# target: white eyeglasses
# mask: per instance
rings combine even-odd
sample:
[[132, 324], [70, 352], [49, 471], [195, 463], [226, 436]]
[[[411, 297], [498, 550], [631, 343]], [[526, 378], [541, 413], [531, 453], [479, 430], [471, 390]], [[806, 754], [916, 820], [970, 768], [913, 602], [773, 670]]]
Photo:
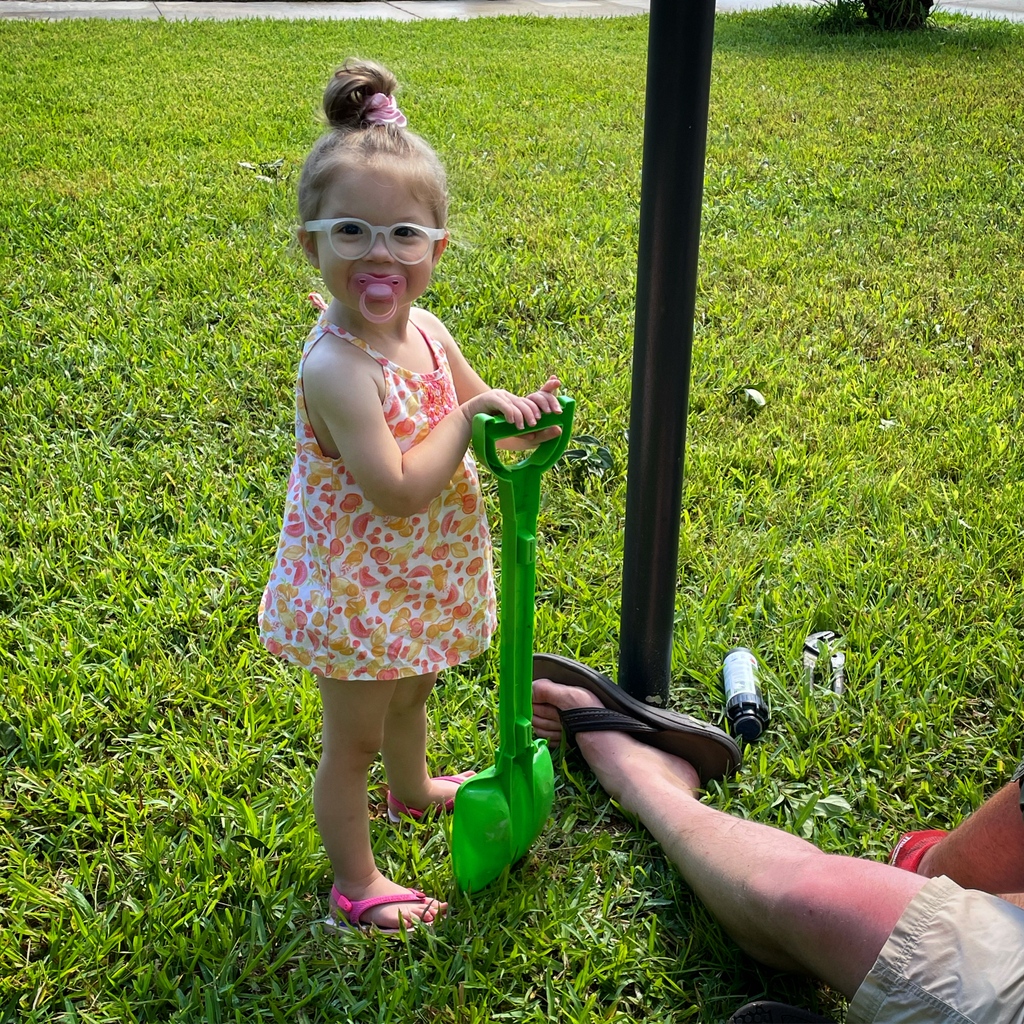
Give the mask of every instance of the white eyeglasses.
[[387, 250], [397, 262], [407, 265], [415, 265], [426, 259], [431, 252], [433, 244], [448, 236], [445, 229], [427, 227], [410, 223], [399, 223], [388, 226], [372, 225], [363, 220], [355, 218], [338, 218], [305, 222], [304, 226], [307, 231], [326, 233], [332, 250], [339, 258], [352, 260], [364, 257], [372, 250], [378, 236], [383, 236]]

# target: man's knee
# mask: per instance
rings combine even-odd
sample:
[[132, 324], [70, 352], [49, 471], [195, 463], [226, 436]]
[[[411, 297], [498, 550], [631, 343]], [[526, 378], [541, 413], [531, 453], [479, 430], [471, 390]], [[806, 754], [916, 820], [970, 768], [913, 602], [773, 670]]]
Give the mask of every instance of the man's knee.
[[878, 912], [879, 893], [865, 870], [881, 866], [846, 856], [815, 851], [774, 878], [775, 890], [766, 896], [768, 914], [765, 924], [767, 930], [801, 937], [792, 952], [805, 970], [814, 970], [813, 959], [797, 951], [827, 950], [847, 935], [871, 928], [870, 921]]
[[847, 859], [820, 853], [806, 858], [804, 862], [785, 873], [773, 899], [773, 911], [776, 918], [797, 924], [802, 923], [807, 927], [814, 927], [832, 917], [846, 895], [837, 876], [835, 861]]
[[749, 912], [745, 926], [733, 935], [745, 951], [763, 963], [778, 969], [809, 971], [810, 966], [800, 952], [808, 935], [827, 934], [829, 930], [828, 917], [834, 910], [836, 898], [835, 884], [829, 875], [831, 857], [815, 849], [796, 861], [788, 861], [783, 871], [776, 865], [751, 872], [745, 882]]

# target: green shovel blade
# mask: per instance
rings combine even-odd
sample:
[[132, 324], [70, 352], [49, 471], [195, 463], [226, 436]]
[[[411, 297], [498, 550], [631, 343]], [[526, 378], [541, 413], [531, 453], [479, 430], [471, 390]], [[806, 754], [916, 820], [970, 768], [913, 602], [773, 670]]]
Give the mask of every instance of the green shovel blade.
[[452, 830], [452, 849], [453, 869], [458, 887], [469, 892], [482, 888], [499, 876], [504, 867], [514, 862], [511, 806], [506, 781], [496, 765], [479, 772], [461, 785], [457, 791]]
[[554, 796], [553, 764], [546, 742], [538, 739], [508, 764], [499, 763], [479, 773], [461, 785], [457, 791], [452, 830], [452, 853], [454, 874], [459, 888], [468, 892], [479, 890], [498, 878], [507, 866], [515, 863], [525, 855], [539, 834], [550, 814]]
[[499, 418], [479, 414], [474, 421], [474, 449], [479, 459], [497, 475], [502, 519], [502, 566], [500, 618], [499, 745], [495, 765], [466, 780], [456, 792], [451, 847], [454, 876], [459, 889], [470, 892], [485, 887], [528, 852], [550, 814], [554, 795], [553, 767], [546, 741], [532, 739], [532, 660], [536, 531], [540, 494], [540, 475], [563, 453], [570, 436], [574, 401], [560, 396], [561, 414], [547, 414], [531, 431], [558, 423], [563, 433], [537, 447], [528, 458], [512, 466], [505, 465], [496, 454], [495, 441], [521, 432]]

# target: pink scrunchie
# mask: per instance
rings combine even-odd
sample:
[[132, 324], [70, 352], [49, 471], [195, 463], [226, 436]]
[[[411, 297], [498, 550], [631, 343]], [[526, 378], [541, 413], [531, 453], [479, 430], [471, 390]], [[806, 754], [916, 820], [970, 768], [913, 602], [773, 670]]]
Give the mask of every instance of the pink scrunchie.
[[392, 96], [378, 92], [369, 97], [363, 107], [361, 115], [363, 121], [370, 124], [392, 124], [398, 127], [404, 127], [408, 124], [405, 115], [401, 112]]

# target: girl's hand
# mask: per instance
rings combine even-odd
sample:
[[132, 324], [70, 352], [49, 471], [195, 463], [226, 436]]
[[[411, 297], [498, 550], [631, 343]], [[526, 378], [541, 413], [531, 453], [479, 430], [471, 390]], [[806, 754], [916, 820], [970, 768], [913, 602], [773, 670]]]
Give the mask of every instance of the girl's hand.
[[[520, 400], [531, 404], [537, 411], [537, 417], [524, 423], [528, 426], [533, 425], [541, 415], [548, 413], [557, 413], [561, 411], [561, 406], [557, 399], [557, 392], [562, 382], [552, 374], [541, 388]], [[557, 436], [561, 433], [561, 426], [551, 426], [543, 430], [522, 434], [516, 437], [502, 439], [496, 443], [496, 447], [511, 450], [521, 450], [535, 447], [545, 441]]]

